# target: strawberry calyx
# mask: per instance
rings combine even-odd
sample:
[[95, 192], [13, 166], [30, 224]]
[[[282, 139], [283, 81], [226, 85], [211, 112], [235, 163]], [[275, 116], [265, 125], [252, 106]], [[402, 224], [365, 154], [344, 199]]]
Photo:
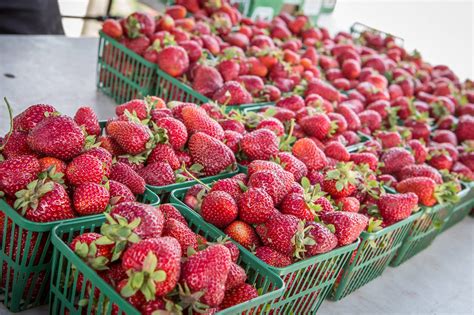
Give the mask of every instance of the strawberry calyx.
[[109, 259], [103, 256], [97, 256], [97, 245], [113, 244], [113, 241], [109, 240], [104, 240], [99, 244], [95, 241], [88, 245], [87, 243], [83, 242], [77, 242], [75, 245], [74, 252], [86, 262], [91, 267], [96, 270], [108, 270], [107, 264], [109, 261]]
[[439, 204], [451, 203], [452, 204], [456, 203], [459, 201], [459, 197], [457, 193], [459, 192], [459, 184], [458, 184], [454, 182], [447, 182], [436, 186], [433, 195], [436, 200]]
[[[140, 241], [140, 237], [132, 231], [139, 226], [141, 222], [141, 218], [135, 218], [132, 222], [128, 223], [128, 221], [123, 217], [116, 214], [114, 219], [109, 213], [103, 213], [108, 221], [101, 226], [101, 234], [115, 244], [112, 254], [111, 262], [118, 260], [123, 252], [126, 248], [129, 243], [136, 243]], [[103, 243], [107, 240], [102, 240]]]
[[157, 269], [158, 259], [155, 254], [151, 251], [149, 251], [143, 262], [141, 270], [139, 271], [132, 269], [127, 270], [128, 280], [125, 286], [120, 291], [121, 295], [128, 298], [140, 291], [144, 296], [147, 301], [155, 300], [156, 290], [156, 283], [166, 281], [167, 275], [165, 271]]
[[382, 225], [383, 221], [379, 219], [373, 217], [369, 217], [369, 222], [367, 226], [366, 231], [370, 233], [374, 233], [379, 231], [383, 229]]
[[132, 15], [128, 17], [126, 22], [125, 25], [125, 29], [126, 27], [128, 37], [132, 39], [138, 38], [140, 35], [141, 25], [139, 21]]
[[305, 227], [305, 220], [299, 222], [297, 230], [291, 240], [295, 248], [293, 255], [296, 259], [304, 259], [304, 254], [306, 251], [306, 246], [310, 246], [316, 244], [315, 240], [310, 236], [308, 234], [310, 230], [314, 228], [313, 226], [309, 226]]
[[281, 137], [281, 140], [279, 146], [280, 150], [290, 152], [292, 147], [292, 144], [297, 140], [295, 136], [293, 136], [294, 129], [295, 123], [295, 119], [291, 119], [290, 123], [289, 124], [288, 131], [285, 135]]
[[180, 300], [178, 304], [181, 309], [186, 309], [188, 308], [200, 314], [204, 314], [209, 308], [209, 306], [201, 302], [200, 301], [201, 297], [206, 293], [202, 291], [192, 292], [186, 283], [182, 284], [184, 285], [178, 284], [178, 292]]
[[36, 209], [42, 196], [53, 190], [55, 183], [51, 181], [49, 181], [47, 176], [43, 176], [42, 178], [39, 178], [29, 183], [26, 188], [15, 193], [17, 199], [14, 204], [14, 208], [21, 211], [19, 212], [24, 216], [28, 208]]
[[339, 192], [345, 189], [351, 185], [357, 185], [356, 176], [356, 172], [352, 171], [353, 166], [353, 162], [344, 163], [340, 162], [336, 164], [336, 168], [331, 170], [327, 171], [325, 177], [326, 180], [334, 180], [336, 189]]

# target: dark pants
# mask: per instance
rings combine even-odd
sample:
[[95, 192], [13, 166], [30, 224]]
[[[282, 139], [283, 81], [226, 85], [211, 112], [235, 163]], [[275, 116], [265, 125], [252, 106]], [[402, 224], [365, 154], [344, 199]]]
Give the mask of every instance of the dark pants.
[[60, 35], [64, 34], [59, 7], [57, 0], [0, 0], [0, 34], [56, 34]]

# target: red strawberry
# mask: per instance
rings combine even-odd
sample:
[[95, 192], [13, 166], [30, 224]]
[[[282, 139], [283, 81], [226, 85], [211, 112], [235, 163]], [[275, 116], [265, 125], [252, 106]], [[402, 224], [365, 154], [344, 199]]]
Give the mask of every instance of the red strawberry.
[[377, 180], [387, 186], [393, 187], [397, 184], [397, 180], [394, 176], [387, 174], [382, 174], [377, 177]]
[[224, 228], [237, 218], [238, 212], [238, 208], [236, 203], [234, 199], [228, 193], [221, 191], [215, 191], [211, 192], [205, 196], [202, 202], [200, 213], [205, 221], [215, 225], [220, 228]]
[[239, 218], [243, 221], [249, 224], [258, 224], [265, 223], [270, 217], [273, 212], [273, 206], [274, 206], [272, 198], [262, 189], [255, 189], [251, 188], [243, 193], [238, 200], [239, 212]]
[[414, 157], [406, 150], [402, 148], [391, 148], [382, 154], [381, 159], [383, 166], [381, 167], [382, 173], [396, 175], [404, 166], [411, 165], [415, 163]]
[[185, 219], [181, 214], [178, 209], [171, 204], [162, 204], [157, 208], [163, 213], [165, 220], [165, 221], [169, 219], [173, 219], [187, 225], [187, 221]]
[[219, 71], [225, 81], [235, 80], [238, 76], [239, 75], [240, 67], [239, 63], [235, 60], [230, 59], [232, 60], [224, 60], [220, 62], [217, 66], [218, 71]]
[[371, 153], [351, 153], [350, 156], [350, 161], [352, 161], [357, 165], [367, 164], [371, 170], [376, 171], [378, 167], [378, 157]]
[[244, 283], [240, 286], [236, 287], [225, 292], [224, 298], [219, 308], [225, 309], [238, 304], [244, 303], [258, 297], [258, 293], [256, 288], [249, 284]]
[[259, 188], [264, 190], [272, 199], [275, 205], [280, 203], [291, 188], [291, 182], [289, 186], [283, 181], [285, 180], [281, 177], [283, 173], [278, 173], [274, 171], [264, 170], [255, 173], [250, 176], [248, 183], [249, 188]]
[[347, 129], [351, 131], [356, 131], [360, 129], [361, 127], [361, 123], [359, 117], [348, 104], [348, 103], [344, 102], [346, 103], [341, 103], [336, 109], [338, 113], [342, 115], [345, 119], [347, 123]]
[[183, 264], [182, 269], [181, 280], [189, 289], [191, 293], [200, 291], [204, 293], [199, 300], [210, 307], [216, 307], [220, 305], [224, 299], [225, 289], [225, 285], [231, 265], [231, 257], [228, 249], [224, 246], [219, 244], [211, 246], [204, 250], [200, 251], [193, 255]]
[[147, 164], [150, 164], [159, 162], [168, 163], [174, 171], [180, 168], [181, 164], [175, 152], [171, 146], [166, 144], [157, 144], [148, 157], [147, 162]]
[[178, 150], [184, 147], [188, 137], [188, 133], [185, 125], [180, 121], [171, 117], [164, 117], [155, 121], [157, 126], [165, 131], [167, 141], [169, 142], [173, 149]]
[[242, 85], [251, 95], [256, 96], [264, 89], [264, 81], [259, 77], [255, 75], [240, 75], [235, 81]]
[[291, 111], [296, 112], [301, 109], [305, 108], [305, 102], [301, 96], [297, 95], [294, 95], [283, 98], [276, 103], [276, 106], [279, 107], [291, 110]]
[[416, 165], [417, 164], [421, 164], [425, 162], [427, 158], [428, 154], [427, 148], [418, 140], [411, 140], [406, 144], [408, 144], [414, 156]]
[[124, 253], [122, 257], [122, 267], [126, 270], [129, 277], [126, 286], [121, 289], [121, 295], [125, 297], [131, 297], [140, 291], [148, 302], [158, 296], [163, 296], [174, 289], [179, 279], [180, 273], [180, 265], [181, 249], [177, 240], [170, 237], [162, 237], [143, 240], [129, 247]]
[[278, 155], [278, 150], [279, 140], [274, 133], [266, 129], [260, 129], [251, 132], [245, 135], [242, 139], [240, 143], [241, 148], [243, 152], [251, 160], [269, 160], [273, 156]]
[[379, 131], [376, 136], [381, 142], [384, 149], [391, 148], [399, 146], [402, 142], [402, 140], [401, 136], [398, 132], [386, 131]]
[[183, 121], [190, 134], [202, 132], [210, 136], [220, 140], [224, 138], [224, 131], [220, 125], [216, 121], [209, 117], [205, 111], [199, 108], [190, 106], [183, 108], [182, 113]]
[[457, 127], [455, 132], [459, 142], [461, 142], [465, 140], [474, 140], [474, 134], [473, 130], [474, 126], [474, 117], [471, 115], [464, 115], [459, 118], [459, 119]]
[[125, 115], [126, 111], [130, 114], [135, 115], [139, 120], [143, 120], [147, 118], [149, 114], [149, 108], [147, 103], [146, 100], [137, 99], [133, 99], [116, 107], [115, 110], [116, 115], [120, 117], [120, 116]]
[[459, 145], [458, 144], [456, 136], [452, 131], [448, 130], [435, 130], [432, 135], [432, 140], [439, 143], [449, 143], [455, 146]]
[[29, 133], [27, 141], [33, 151], [41, 154], [58, 158], [64, 160], [70, 160], [81, 152], [85, 142], [85, 138], [80, 128], [71, 118], [64, 116], [47, 117], [36, 125]]
[[101, 130], [97, 116], [91, 107], [80, 107], [76, 112], [75, 117], [74, 115], [74, 120], [79, 126], [83, 127], [88, 135], [94, 135], [98, 136], [101, 132]]
[[224, 83], [221, 74], [217, 71], [215, 67], [212, 67], [204, 65], [199, 65], [194, 73], [193, 86], [192, 84], [193, 89], [207, 97], [212, 97], [215, 91], [221, 87]]
[[249, 177], [251, 176], [258, 171], [267, 170], [278, 172], [282, 171], [282, 166], [274, 162], [270, 161], [259, 160], [255, 160], [253, 161], [247, 165], [247, 173]]
[[73, 200], [74, 208], [77, 213], [82, 216], [87, 215], [99, 214], [105, 211], [110, 199], [110, 195], [108, 190], [103, 186], [96, 183], [89, 182], [78, 185], [74, 191]]
[[102, 31], [107, 35], [115, 39], [119, 39], [123, 36], [123, 32], [122, 25], [117, 21], [113, 19], [106, 19], [102, 25]]
[[106, 130], [108, 134], [128, 153], [132, 155], [137, 155], [141, 153], [147, 149], [146, 146], [147, 143], [150, 139], [150, 130], [146, 127], [138, 123], [133, 122], [129, 121], [113, 121], [107, 124]]
[[237, 264], [233, 262], [232, 261], [230, 268], [228, 276], [225, 287], [226, 287], [226, 291], [230, 290], [243, 284], [244, 284], [247, 279], [247, 276], [245, 270]]
[[235, 163], [235, 157], [232, 151], [220, 141], [202, 132], [199, 132], [194, 134], [190, 137], [188, 145], [191, 156], [194, 162], [203, 166], [203, 173], [207, 176], [211, 176], [216, 175], [226, 170], [234, 167]]
[[307, 166], [309, 170], [319, 170], [323, 168], [327, 165], [327, 160], [325, 155], [310, 138], [303, 138], [296, 141], [293, 146], [292, 151], [293, 155], [301, 161]]
[[109, 180], [109, 185], [110, 203], [112, 206], [123, 202], [132, 202], [136, 200], [136, 199], [134, 195], [130, 189], [125, 185], [119, 182], [113, 180]]
[[103, 136], [99, 136], [96, 143], [100, 143], [100, 146], [105, 149], [113, 155], [116, 156], [120, 155], [125, 154], [125, 152], [115, 140], [111, 137], [107, 135]]
[[104, 171], [104, 174], [107, 178], [110, 174], [110, 172], [112, 165], [112, 161], [113, 161], [111, 153], [109, 152], [105, 149], [101, 147], [95, 147], [85, 152], [86, 155], [91, 155], [95, 157], [101, 161], [102, 163], [102, 167]]
[[411, 192], [415, 193], [418, 197], [419, 203], [425, 206], [431, 207], [437, 203], [443, 203], [447, 201], [452, 202], [456, 202], [458, 199], [457, 194], [456, 196], [457, 190], [456, 185], [452, 182], [444, 183], [446, 184], [437, 185], [435, 181], [428, 177], [413, 177], [400, 181], [396, 186], [396, 190], [400, 193], [406, 193]]
[[449, 171], [452, 167], [453, 163], [453, 159], [452, 157], [447, 151], [443, 150], [439, 150], [435, 148], [430, 148], [429, 151], [429, 155], [428, 164], [433, 167], [439, 170], [447, 170]]
[[139, 12], [135, 12], [130, 14], [126, 19], [122, 21], [123, 28], [126, 35], [130, 38], [135, 38], [142, 34], [148, 36], [153, 35], [155, 28], [155, 24], [152, 16], [146, 13]]
[[185, 49], [179, 46], [169, 46], [162, 49], [158, 54], [157, 63], [161, 70], [173, 77], [178, 77], [184, 74], [188, 70], [189, 66], [189, 59]]
[[338, 240], [338, 245], [341, 246], [347, 245], [353, 243], [359, 236], [362, 231], [364, 231], [368, 223], [368, 218], [360, 213], [342, 212], [337, 211], [323, 215], [323, 219], [324, 223], [333, 225], [335, 229], [335, 234]]
[[40, 165], [41, 172], [44, 172], [53, 167], [55, 168], [55, 172], [65, 174], [67, 166], [67, 164], [63, 161], [62, 160], [51, 157], [45, 157], [38, 160]]
[[354, 197], [342, 197], [344, 198], [339, 198], [335, 200], [336, 205], [338, 206], [341, 211], [352, 212], [359, 212], [360, 207], [360, 203], [358, 199]]
[[308, 202], [303, 195], [296, 193], [287, 194], [281, 203], [280, 207], [280, 211], [284, 214], [292, 215], [302, 220], [313, 221], [315, 218], [316, 213], [311, 207], [309, 202]]
[[293, 174], [295, 181], [300, 181], [302, 177], [306, 176], [308, 172], [308, 170], [305, 164], [290, 153], [286, 152], [281, 152], [277, 154], [277, 159], [279, 159], [279, 163], [283, 166], [284, 170], [289, 172]]
[[143, 168], [137, 171], [137, 174], [141, 176], [145, 180], [146, 184], [154, 186], [163, 186], [172, 184], [176, 182], [176, 178], [172, 168], [168, 163], [162, 162], [158, 162], [149, 164]]
[[[139, 55], [143, 55], [151, 43], [149, 38], [145, 36], [139, 36], [135, 38], [125, 38], [122, 40], [125, 46], [130, 50], [134, 52]], [[129, 72], [133, 73], [134, 69], [133, 65], [125, 63], [122, 69], [125, 69], [124, 72]]]
[[15, 130], [19, 130], [23, 131], [28, 132], [33, 129], [33, 128], [47, 117], [54, 116], [50, 114], [56, 114], [57, 110], [53, 106], [45, 104], [38, 104], [36, 105], [31, 105], [24, 111], [20, 114], [15, 117], [13, 123]]
[[385, 194], [381, 196], [377, 202], [377, 204], [380, 214], [385, 222], [392, 224], [396, 222], [400, 221], [409, 217], [414, 210], [415, 212], [418, 204], [418, 196], [415, 194], [410, 192], [403, 194]]
[[331, 85], [319, 79], [316, 78], [314, 79], [308, 83], [308, 87], [305, 93], [305, 95], [313, 94], [317, 94], [321, 96], [325, 99], [332, 102], [334, 101], [339, 102], [340, 100], [340, 93]]
[[320, 254], [328, 252], [333, 249], [338, 245], [338, 239], [327, 227], [320, 223], [312, 222], [307, 222], [305, 227], [310, 227], [309, 234], [315, 241], [315, 245], [307, 245], [305, 254], [307, 257], [311, 257]]
[[253, 102], [252, 96], [245, 88], [235, 81], [226, 81], [222, 87], [215, 91], [214, 95], [213, 95], [212, 99], [220, 104], [232, 105], [236, 105], [249, 104]]
[[223, 141], [227, 147], [228, 147], [233, 151], [231, 152], [237, 153], [240, 149], [239, 144], [242, 138], [243, 138], [242, 134], [239, 133], [231, 130], [225, 130], [224, 133], [224, 137]]
[[78, 236], [73, 239], [69, 246], [76, 254], [95, 270], [103, 270], [107, 268], [106, 265], [111, 260], [112, 256], [112, 252], [114, 244], [99, 245], [96, 241], [102, 237], [102, 235], [98, 233], [88, 232], [90, 233], [84, 233]]
[[259, 122], [256, 128], [257, 129], [267, 129], [273, 132], [278, 136], [283, 136], [285, 132], [285, 130], [284, 125], [278, 120], [274, 118], [265, 118]]
[[334, 159], [340, 161], [348, 161], [351, 157], [345, 146], [341, 143], [337, 141], [331, 141], [325, 146], [324, 151], [324, 152], [326, 156]]
[[201, 207], [203, 197], [207, 191], [206, 187], [200, 184], [197, 184], [193, 186], [188, 189], [183, 199], [183, 202], [189, 207], [194, 210], [199, 211]]
[[129, 166], [123, 163], [118, 162], [112, 166], [110, 175], [109, 179], [114, 180], [121, 183], [125, 185], [135, 194], [143, 194], [145, 191], [145, 180], [140, 176]]
[[334, 198], [341, 198], [349, 196], [356, 190], [356, 173], [352, 170], [353, 164], [351, 163], [341, 163], [343, 162], [337, 164], [335, 169], [327, 171], [323, 183], [323, 187], [324, 191], [330, 194]]
[[241, 182], [233, 178], [224, 178], [226, 179], [221, 179], [216, 181], [212, 187], [210, 191], [210, 192], [217, 191], [223, 191], [227, 193], [232, 196], [233, 199], [237, 201], [240, 197], [242, 194]]
[[241, 121], [230, 119], [224, 119], [219, 122], [221, 126], [222, 126], [224, 130], [230, 130], [236, 132], [240, 134], [244, 134], [246, 131], [245, 126]]
[[30, 148], [27, 141], [28, 133], [18, 130], [14, 130], [10, 135], [6, 135], [5, 138], [2, 151], [0, 151], [3, 156], [7, 159], [13, 158], [18, 156], [27, 155], [35, 155]]
[[236, 220], [226, 227], [224, 231], [228, 236], [246, 248], [249, 249], [260, 246], [260, 241], [252, 226], [242, 221]]
[[299, 121], [301, 126], [306, 134], [311, 137], [315, 137], [320, 140], [325, 139], [329, 134], [331, 127], [331, 123], [327, 115], [323, 113], [316, 113], [316, 114], [305, 117]]
[[13, 158], [0, 162], [0, 192], [2, 192], [9, 196], [13, 197], [17, 191], [24, 189], [29, 183], [36, 179], [41, 169], [38, 159], [35, 157], [30, 155], [26, 155]]
[[330, 201], [325, 197], [319, 197], [314, 203], [315, 205], [319, 205], [321, 208], [320, 212], [319, 210], [318, 213], [320, 215], [322, 215], [326, 213], [334, 211], [334, 209]]
[[163, 236], [168, 236], [177, 239], [180, 245], [181, 249], [181, 256], [185, 256], [187, 253], [187, 249], [191, 248], [197, 251], [198, 249], [198, 242], [196, 234], [188, 227], [187, 223], [185, 224], [176, 220], [172, 218], [168, 218], [165, 223], [163, 232]]
[[113, 207], [110, 213], [110, 217], [117, 219], [121, 217], [125, 218], [131, 224], [135, 219], [140, 219], [138, 227], [133, 228], [133, 232], [142, 239], [158, 237], [162, 234], [164, 223], [164, 219], [163, 214], [152, 206], [136, 202], [123, 202]]
[[102, 162], [94, 156], [87, 154], [82, 154], [71, 161], [68, 166], [66, 170], [66, 176], [68, 181], [71, 185], [78, 186], [84, 183], [96, 183], [98, 184], [102, 182], [105, 175]]
[[292, 264], [292, 260], [290, 257], [286, 256], [270, 247], [266, 246], [261, 246], [256, 249], [255, 256], [262, 260], [263, 261], [267, 264], [274, 267], [281, 268], [288, 266]]
[[382, 118], [379, 113], [373, 110], [368, 109], [358, 114], [361, 122], [361, 126], [363, 127], [367, 127], [369, 128], [371, 132], [373, 132], [380, 129], [382, 121]]
[[461, 162], [467, 166], [471, 171], [474, 171], [474, 152], [465, 152], [461, 154], [460, 154], [459, 158], [460, 162]]

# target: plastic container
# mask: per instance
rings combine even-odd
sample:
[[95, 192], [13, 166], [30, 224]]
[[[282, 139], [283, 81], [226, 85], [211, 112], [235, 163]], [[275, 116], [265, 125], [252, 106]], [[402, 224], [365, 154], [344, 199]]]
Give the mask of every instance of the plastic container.
[[344, 267], [341, 275], [336, 282], [331, 295], [331, 299], [336, 300], [340, 300], [381, 275], [388, 265], [395, 254], [402, 244], [414, 221], [421, 216], [422, 212], [417, 212], [406, 219], [396, 223], [377, 232], [371, 233], [365, 231], [361, 233], [360, 237], [361, 241], [359, 247], [354, 252], [351, 258]]
[[395, 40], [396, 44], [402, 47], [403, 47], [404, 43], [404, 39], [395, 35], [379, 30], [359, 22], [355, 22], [351, 27], [350, 30], [351, 34], [360, 36], [363, 33], [367, 31], [373, 33], [379, 34], [384, 38], [391, 37]]
[[468, 186], [459, 193], [460, 201], [452, 207], [451, 213], [446, 223], [445, 223], [441, 232], [443, 232], [460, 222], [469, 214], [474, 206], [474, 189]]
[[[2, 292], [0, 300], [10, 312], [16, 312], [47, 303], [49, 288], [49, 281], [51, 274], [51, 255], [52, 251], [51, 232], [54, 227], [62, 223], [79, 221], [83, 218], [76, 218], [67, 220], [44, 223], [31, 222], [23, 217], [7, 204], [4, 199], [0, 199], [0, 221], [1, 233], [0, 261], [2, 268], [2, 273], [0, 279], [0, 288]], [[159, 204], [159, 198], [148, 189], [140, 200], [153, 205]], [[102, 218], [104, 215], [96, 215], [89, 218]]]
[[97, 87], [107, 95], [113, 98], [116, 103], [120, 104], [136, 98], [142, 98], [148, 95], [152, 95], [155, 90], [157, 65], [146, 60], [115, 40], [99, 31], [99, 42], [97, 68]]
[[[298, 262], [284, 268], [277, 268], [263, 263], [266, 269], [281, 277], [285, 283], [286, 287], [282, 297], [274, 300], [271, 304], [272, 314], [315, 314], [323, 301], [328, 295], [336, 280], [342, 268], [350, 258], [351, 254], [358, 246], [359, 240], [351, 244]], [[181, 201], [187, 189], [180, 189], [172, 192], [171, 196], [172, 202], [185, 206], [179, 210], [185, 215], [195, 214], [203, 223], [204, 220]], [[209, 228], [223, 236], [226, 234], [213, 225], [208, 224]], [[236, 242], [241, 251], [253, 255], [246, 249]]]
[[[54, 229], [52, 239], [54, 246], [54, 253], [53, 258], [54, 270], [60, 271], [53, 275], [51, 283], [50, 314], [92, 314], [92, 308], [94, 304], [98, 306], [102, 314], [111, 314], [113, 308], [113, 314], [134, 315], [140, 314], [133, 306], [126, 301], [93, 270], [88, 266], [70, 249], [68, 245], [76, 234], [88, 231], [98, 231], [105, 218], [93, 218], [69, 223], [62, 224]], [[281, 295], [284, 289], [283, 281], [277, 276], [267, 270], [257, 259], [247, 252], [241, 252], [239, 264], [246, 270], [248, 277], [248, 282], [260, 290], [261, 294], [256, 298], [242, 304], [237, 305], [219, 312], [216, 314], [266, 314], [266, 310], [270, 307], [268, 303]], [[195, 214], [183, 211], [185, 217], [193, 231], [201, 234], [209, 240], [215, 241], [220, 235], [208, 228], [207, 223], [202, 222]], [[85, 285], [89, 281], [91, 292], [97, 292], [89, 297], [85, 295]], [[77, 283], [79, 273], [84, 277], [81, 283]], [[64, 279], [71, 279], [70, 285], [66, 285]], [[174, 205], [180, 210], [185, 207], [179, 205]]]

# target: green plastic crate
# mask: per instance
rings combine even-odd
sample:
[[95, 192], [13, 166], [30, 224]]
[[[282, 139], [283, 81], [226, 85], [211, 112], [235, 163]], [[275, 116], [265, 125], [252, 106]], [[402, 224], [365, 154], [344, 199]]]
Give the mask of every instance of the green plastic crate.
[[[51, 255], [52, 251], [51, 238], [51, 232], [54, 227], [65, 222], [74, 222], [83, 219], [79, 218], [45, 223], [32, 222], [24, 218], [6, 203], [4, 199], [0, 199], [0, 242], [0, 263], [2, 267], [2, 273], [0, 277], [0, 301], [12, 312], [16, 312], [47, 303], [49, 288], [49, 281], [51, 273]], [[159, 199], [152, 191], [147, 190], [141, 198], [142, 201], [155, 205], [159, 204]], [[104, 217], [102, 215], [95, 215], [90, 218]]]
[[[358, 247], [359, 239], [352, 244], [336, 249], [324, 254], [319, 255], [303, 260], [284, 268], [277, 268], [263, 263], [266, 269], [281, 277], [285, 283], [286, 287], [282, 297], [274, 300], [271, 304], [271, 309], [273, 314], [304, 314], [315, 313], [319, 308], [321, 304], [328, 295], [343, 267], [349, 259], [352, 253]], [[203, 222], [205, 221], [192, 210], [183, 203], [182, 199], [187, 189], [183, 188], [172, 192], [171, 197], [172, 202], [185, 206], [180, 209], [181, 213], [188, 215], [195, 214]], [[223, 236], [226, 234], [213, 225], [208, 224], [209, 228]], [[250, 252], [239, 244], [235, 242], [241, 251], [252, 255]]]
[[451, 213], [446, 223], [445, 223], [441, 232], [443, 232], [460, 222], [469, 214], [474, 206], [474, 188], [468, 186], [459, 193], [460, 201], [452, 208]]
[[[84, 220], [59, 225], [54, 229], [52, 239], [54, 246], [53, 264], [55, 270], [61, 271], [54, 274], [51, 283], [50, 314], [93, 314], [92, 309], [94, 303], [103, 311], [99, 314], [111, 314], [114, 308], [113, 314], [139, 315], [140, 313], [101, 278], [70, 249], [68, 245], [76, 234], [91, 231], [99, 231], [104, 218], [82, 219]], [[235, 314], [266, 314], [270, 306], [269, 302], [276, 298], [280, 297], [284, 289], [284, 283], [280, 278], [267, 270], [260, 261], [248, 252], [241, 252], [239, 263], [245, 269], [248, 276], [248, 283], [256, 286], [261, 292], [260, 296], [247, 302], [232, 307], [216, 313], [226, 315]], [[211, 229], [194, 213], [183, 211], [184, 206], [175, 205], [183, 214], [194, 232], [201, 234], [211, 241], [215, 241], [220, 235]], [[91, 283], [90, 292], [98, 292], [89, 296], [85, 296], [85, 285], [87, 281]], [[80, 272], [83, 276], [82, 287], [78, 287], [77, 279]], [[87, 305], [82, 307], [78, 305], [78, 301], [89, 298]], [[68, 278], [72, 281], [63, 281]]]
[[97, 71], [97, 87], [107, 95], [111, 97], [119, 104], [124, 103], [132, 99], [145, 97], [154, 93], [155, 89], [157, 65], [146, 60], [117, 41], [101, 32], [99, 32], [99, 39]]
[[417, 212], [406, 219], [374, 233], [362, 232], [360, 236], [361, 242], [357, 250], [355, 250], [351, 259], [344, 267], [341, 276], [336, 283], [332, 292], [331, 299], [336, 300], [340, 300], [381, 275], [388, 265], [395, 254], [402, 244], [414, 221], [421, 216], [422, 212]]

